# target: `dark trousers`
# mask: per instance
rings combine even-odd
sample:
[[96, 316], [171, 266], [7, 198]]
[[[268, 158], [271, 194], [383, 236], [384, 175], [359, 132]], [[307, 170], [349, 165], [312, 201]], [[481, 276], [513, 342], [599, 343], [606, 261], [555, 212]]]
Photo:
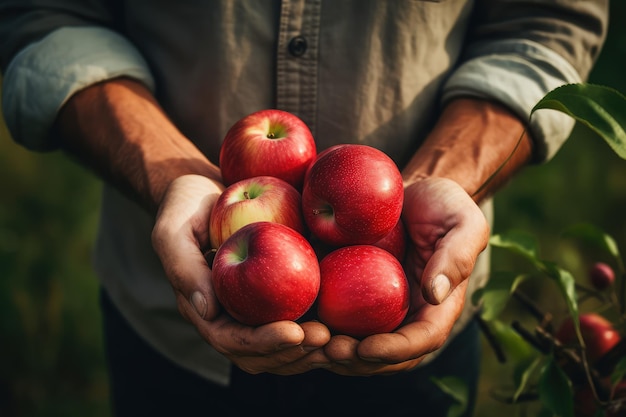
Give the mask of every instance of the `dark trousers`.
[[430, 378], [454, 376], [464, 380], [470, 391], [470, 402], [466, 416], [470, 416], [474, 406], [480, 363], [480, 336], [476, 325], [473, 321], [435, 361], [414, 371], [387, 376], [357, 377], [344, 377], [321, 369], [290, 377], [267, 374], [250, 375], [233, 366], [231, 386], [227, 387], [218, 386], [176, 365], [154, 350], [136, 334], [116, 309], [104, 291], [101, 298], [104, 321], [105, 345], [109, 367], [112, 404], [116, 417], [165, 416], [222, 416], [277, 415], [320, 416], [324, 415], [361, 416], [445, 416], [452, 402], [451, 398], [431, 382]]

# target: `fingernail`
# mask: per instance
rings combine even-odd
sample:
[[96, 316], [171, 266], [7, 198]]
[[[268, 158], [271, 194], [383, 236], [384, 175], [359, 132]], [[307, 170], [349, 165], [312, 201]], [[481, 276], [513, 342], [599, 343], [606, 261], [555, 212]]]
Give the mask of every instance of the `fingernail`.
[[200, 317], [204, 318], [207, 308], [207, 303], [205, 298], [201, 292], [197, 291], [192, 294], [190, 298], [190, 302]]
[[434, 278], [431, 289], [432, 289], [432, 294], [435, 299], [438, 303], [442, 303], [447, 297], [450, 291], [451, 285], [449, 280], [444, 274], [439, 274]]

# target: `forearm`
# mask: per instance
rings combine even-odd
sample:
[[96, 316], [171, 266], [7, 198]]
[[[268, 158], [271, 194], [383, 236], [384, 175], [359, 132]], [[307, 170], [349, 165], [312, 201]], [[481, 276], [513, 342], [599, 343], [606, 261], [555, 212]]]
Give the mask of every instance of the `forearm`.
[[403, 170], [403, 177], [406, 185], [425, 177], [445, 177], [457, 182], [478, 202], [492, 194], [516, 172], [531, 160], [532, 152], [532, 142], [521, 120], [500, 105], [488, 101], [473, 99], [457, 99], [450, 102], [445, 108], [438, 122], [425, 141]]
[[58, 115], [55, 126], [61, 138], [61, 148], [142, 205], [152, 213], [156, 211], [169, 184], [177, 177], [187, 174], [199, 174], [221, 183], [219, 169], [213, 164], [172, 124], [151, 94], [141, 83], [128, 79], [120, 78], [91, 86], [73, 95], [63, 107]]

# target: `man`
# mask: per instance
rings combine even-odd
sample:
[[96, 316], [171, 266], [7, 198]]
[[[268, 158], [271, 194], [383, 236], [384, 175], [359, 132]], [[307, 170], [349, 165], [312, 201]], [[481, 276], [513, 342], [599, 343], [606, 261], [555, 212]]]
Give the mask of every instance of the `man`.
[[[450, 400], [431, 385], [430, 376], [458, 376], [466, 382], [474, 398], [478, 369], [477, 332], [471, 321], [475, 308], [466, 300], [487, 278], [491, 195], [523, 165], [549, 159], [568, 136], [573, 121], [555, 112], [540, 112], [528, 122], [529, 109], [548, 91], [560, 85], [585, 80], [602, 46], [607, 22], [607, 1], [438, 1], [273, 1], [169, 2], [41, 1], [0, 1], [0, 58], [4, 76], [3, 103], [8, 128], [17, 141], [34, 150], [62, 149], [102, 176], [105, 182], [95, 265], [102, 287], [105, 328], [115, 411], [120, 415], [179, 414], [202, 411], [219, 415], [336, 413], [366, 415], [445, 415]], [[412, 284], [412, 307], [406, 323], [394, 332], [360, 340], [333, 334], [320, 322], [278, 322], [255, 328], [240, 325], [221, 312], [211, 289], [210, 270], [203, 255], [208, 245], [207, 215], [223, 188], [217, 163], [220, 143], [231, 124], [252, 111], [274, 107], [293, 112], [310, 126], [320, 151], [336, 143], [365, 143], [385, 151], [401, 167], [405, 183], [404, 221], [412, 242], [404, 268]]]

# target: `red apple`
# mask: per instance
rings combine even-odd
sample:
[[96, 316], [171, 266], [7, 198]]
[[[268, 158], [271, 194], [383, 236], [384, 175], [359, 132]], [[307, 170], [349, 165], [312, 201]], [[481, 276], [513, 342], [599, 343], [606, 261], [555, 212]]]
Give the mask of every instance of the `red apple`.
[[245, 178], [266, 175], [277, 177], [283, 179], [300, 191], [305, 171], [316, 156], [316, 144], [309, 128], [302, 120], [292, 113], [275, 109], [267, 109], [255, 112], [244, 117], [236, 122], [226, 134], [220, 150], [219, 161], [223, 181], [226, 186]]
[[311, 167], [315, 161], [315, 160], [323, 157], [328, 153], [332, 152], [336, 149], [340, 147], [346, 146], [348, 144], [337, 144], [324, 149], [324, 150], [318, 153], [317, 154], [315, 158], [313, 159], [305, 171], [305, 177], [304, 175], [305, 181], [309, 173]]
[[318, 294], [320, 283], [320, 269], [316, 254], [306, 238], [288, 226], [272, 222], [255, 222], [247, 225], [238, 230], [225, 241], [216, 252], [212, 267], [212, 281], [216, 296], [223, 307], [234, 319], [246, 325], [255, 326], [281, 320], [296, 320], [304, 315], [313, 304]]
[[312, 164], [307, 172], [302, 191], [302, 203], [304, 219], [311, 233], [327, 244], [338, 246], [358, 244], [371, 244], [381, 239], [395, 227], [400, 217], [404, 198], [404, 192], [401, 174], [393, 160], [383, 152], [370, 146], [354, 144], [345, 144], [321, 153]]
[[335, 332], [358, 338], [366, 337], [373, 334], [390, 332], [397, 328], [405, 318], [409, 308], [409, 285], [400, 262], [386, 250], [372, 245], [355, 245], [339, 248], [324, 257], [320, 263], [321, 281], [317, 302], [318, 318]]
[[216, 249], [231, 235], [237, 230], [250, 223], [261, 221], [271, 221], [287, 225], [302, 234], [305, 229], [301, 208], [301, 195], [295, 188], [288, 183], [278, 178], [269, 176], [259, 176], [244, 179], [232, 184], [225, 189], [216, 202], [210, 214], [209, 225], [210, 240], [212, 247]]
[[396, 225], [389, 233], [379, 240], [373, 243], [374, 246], [377, 246], [388, 251], [398, 259], [402, 264], [406, 252], [407, 238], [406, 230], [404, 224], [400, 218]]
[[600, 290], [604, 290], [610, 287], [615, 281], [615, 273], [611, 266], [605, 263], [601, 262], [597, 262], [590, 268], [589, 273], [589, 278], [592, 284], [596, 289]]
[[[407, 236], [405, 227], [401, 219], [399, 219], [396, 225], [389, 233], [379, 240], [373, 243], [372, 245], [379, 247], [388, 251], [398, 259], [402, 264], [406, 252], [407, 242]], [[334, 246], [323, 242], [315, 236], [311, 235], [309, 240], [317, 254], [320, 261], [322, 259], [331, 252], [339, 248], [338, 246]]]
[[[587, 359], [593, 364], [615, 346], [621, 339], [619, 332], [614, 327], [611, 322], [604, 317], [596, 313], [587, 313], [579, 315], [580, 327], [582, 336], [585, 343]], [[577, 339], [572, 318], [568, 316], [561, 324], [555, 336], [561, 343], [566, 344], [577, 343]]]

